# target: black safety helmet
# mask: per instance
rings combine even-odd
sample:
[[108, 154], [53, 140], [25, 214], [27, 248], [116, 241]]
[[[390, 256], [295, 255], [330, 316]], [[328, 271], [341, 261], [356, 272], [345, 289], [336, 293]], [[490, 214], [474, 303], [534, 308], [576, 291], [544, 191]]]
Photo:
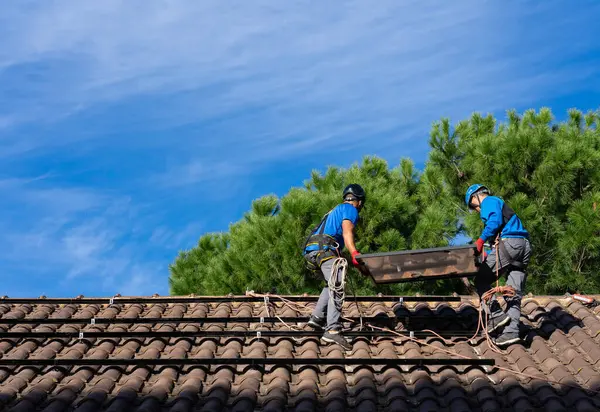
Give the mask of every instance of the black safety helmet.
[[366, 198], [366, 193], [364, 189], [360, 185], [356, 184], [350, 184], [343, 190], [343, 200], [347, 201], [360, 200], [364, 205]]

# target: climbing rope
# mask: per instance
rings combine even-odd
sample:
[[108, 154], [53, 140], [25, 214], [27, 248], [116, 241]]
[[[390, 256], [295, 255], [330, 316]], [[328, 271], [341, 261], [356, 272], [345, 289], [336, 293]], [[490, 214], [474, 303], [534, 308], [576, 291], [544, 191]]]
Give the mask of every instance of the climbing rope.
[[[350, 280], [351, 287], [359, 317], [359, 330], [363, 330], [363, 313], [358, 301], [353, 283], [351, 277], [347, 277], [348, 261], [343, 258], [336, 258], [333, 263], [331, 275], [328, 282], [329, 295], [338, 309], [341, 313], [345, 297], [345, 289], [346, 279]], [[291, 301], [279, 295], [266, 293], [267, 294], [256, 293], [251, 290], [246, 290], [246, 296], [267, 298], [271, 297], [280, 300], [284, 305], [300, 314], [307, 315], [311, 314], [311, 310], [305, 306]], [[295, 331], [296, 327], [290, 325], [283, 321], [274, 310], [274, 314], [287, 328]], [[341, 315], [341, 319], [351, 322], [354, 321]], [[268, 314], [269, 310], [267, 304], [267, 300], [265, 300], [265, 307]], [[338, 277], [341, 279], [337, 282]]]
[[341, 312], [345, 298], [345, 287], [348, 264], [347, 259], [339, 257], [334, 259], [330, 276], [328, 282], [329, 295], [337, 310]]
[[[350, 287], [354, 298], [354, 302], [356, 306], [358, 314], [359, 314], [359, 331], [363, 331], [363, 318], [364, 316], [361, 308], [358, 302], [358, 301], [356, 293], [356, 289], [354, 285], [353, 278], [352, 276], [348, 276]], [[342, 318], [351, 322], [352, 322], [352, 320], [347, 318], [342, 317]]]
[[[498, 348], [493, 342], [487, 331], [487, 315], [484, 310], [483, 304], [487, 304], [496, 294], [508, 297], [515, 296], [516, 292], [511, 286], [499, 286], [500, 263], [498, 248], [498, 237], [495, 242], [496, 264], [496, 286], [484, 293], [479, 302], [477, 331], [468, 341], [474, 341], [482, 328], [490, 350], [505, 356], [505, 352]], [[333, 299], [340, 311], [345, 297], [344, 290], [348, 265], [346, 260], [342, 258], [337, 258], [332, 268], [332, 273], [328, 282], [329, 292], [332, 297], [339, 296], [340, 300]], [[407, 339], [420, 345], [432, 347], [435, 351], [441, 351], [453, 356], [465, 359], [473, 358], [429, 343], [424, 339], [420, 339], [406, 335], [386, 327], [379, 327], [368, 323], [364, 325], [374, 330], [388, 332], [400, 338], [401, 343]], [[585, 390], [591, 393], [600, 394], [600, 391], [554, 380], [526, 373], [510, 368], [494, 365], [496, 369], [527, 378], [539, 380], [553, 384]], [[304, 305], [296, 303], [275, 294], [259, 294], [248, 290], [245, 295], [260, 297], [272, 297], [278, 299], [286, 306], [299, 313], [306, 314], [310, 313], [310, 309]], [[454, 346], [455, 342], [445, 339], [432, 330], [423, 330], [430, 332], [447, 345]], [[363, 315], [354, 293], [356, 305], [360, 315], [361, 330], [363, 326]], [[287, 324], [275, 314], [281, 322], [290, 329], [295, 328]], [[339, 275], [341, 277], [340, 281], [336, 282]], [[342, 319], [350, 321], [350, 319], [342, 317]]]
[[[352, 283], [352, 277], [347, 277], [348, 271], [348, 262], [344, 257], [339, 257], [334, 260], [330, 277], [328, 283], [329, 294], [339, 312], [341, 313], [345, 299], [345, 293], [346, 279], [349, 279], [350, 284], [359, 316], [360, 324], [359, 330], [363, 330], [363, 314], [357, 299], [354, 286]], [[339, 317], [350, 322], [352, 320], [342, 316]]]
[[483, 294], [479, 303], [478, 312], [478, 320], [477, 329], [474, 334], [469, 340], [472, 341], [478, 335], [481, 328], [486, 339], [486, 341], [491, 350], [499, 354], [506, 354], [493, 341], [487, 330], [488, 324], [488, 317], [484, 309], [484, 304], [489, 306], [489, 302], [496, 294], [508, 297], [515, 296], [516, 292], [512, 286], [499, 286], [500, 261], [499, 250], [499, 234], [495, 240], [494, 246], [496, 259], [496, 266], [495, 270], [496, 274], [496, 286], [492, 288]]

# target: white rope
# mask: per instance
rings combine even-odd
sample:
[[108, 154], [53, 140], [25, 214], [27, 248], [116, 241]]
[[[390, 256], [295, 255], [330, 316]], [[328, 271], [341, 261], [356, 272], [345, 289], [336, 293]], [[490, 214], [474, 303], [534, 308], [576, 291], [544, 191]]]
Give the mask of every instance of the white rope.
[[[344, 258], [336, 258], [333, 262], [331, 275], [328, 281], [329, 294], [337, 309], [341, 312], [345, 296], [345, 290], [346, 276], [348, 264], [347, 260]], [[340, 278], [338, 283], [338, 277]]]

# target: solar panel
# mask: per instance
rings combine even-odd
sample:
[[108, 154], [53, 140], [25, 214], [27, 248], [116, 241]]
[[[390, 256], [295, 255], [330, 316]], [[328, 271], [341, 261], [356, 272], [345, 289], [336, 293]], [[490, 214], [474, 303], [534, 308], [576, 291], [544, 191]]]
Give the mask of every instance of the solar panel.
[[362, 273], [371, 277], [376, 284], [382, 284], [423, 281], [475, 276], [478, 271], [480, 258], [476, 254], [474, 245], [457, 246], [390, 252], [366, 254], [362, 254], [355, 257], [360, 264], [359, 269]]

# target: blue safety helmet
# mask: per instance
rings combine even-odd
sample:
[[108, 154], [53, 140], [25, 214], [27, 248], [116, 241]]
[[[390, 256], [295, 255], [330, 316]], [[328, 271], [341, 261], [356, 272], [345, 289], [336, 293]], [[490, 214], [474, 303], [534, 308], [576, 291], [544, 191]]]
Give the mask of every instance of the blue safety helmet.
[[470, 207], [470, 202], [473, 195], [478, 192], [481, 192], [489, 194], [490, 193], [489, 189], [485, 186], [481, 184], [473, 184], [467, 189], [465, 197], [465, 201], [467, 206]]

